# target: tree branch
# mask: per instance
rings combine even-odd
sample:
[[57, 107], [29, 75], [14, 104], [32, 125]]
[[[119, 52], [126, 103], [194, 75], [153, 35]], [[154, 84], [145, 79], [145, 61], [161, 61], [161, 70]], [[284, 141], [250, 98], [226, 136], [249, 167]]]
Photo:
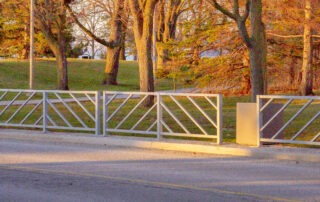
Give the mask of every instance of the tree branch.
[[224, 14], [229, 17], [235, 20], [236, 21], [237, 19], [235, 14], [233, 13], [232, 13], [222, 6], [215, 0], [206, 0], [208, 3]]
[[243, 21], [246, 21], [249, 16], [250, 12], [250, 8], [251, 2], [250, 0], [247, 0], [245, 6], [245, 11], [242, 17], [241, 17]]
[[239, 9], [239, 4], [238, 0], [233, 0], [233, 14], [236, 16], [240, 16]]
[[105, 46], [110, 48], [114, 48], [120, 45], [120, 43], [119, 42], [111, 41], [107, 41], [97, 36], [84, 26], [78, 19], [74, 13], [71, 8], [68, 4], [65, 4], [66, 7], [72, 18], [79, 27], [88, 35], [93, 39], [99, 43]]

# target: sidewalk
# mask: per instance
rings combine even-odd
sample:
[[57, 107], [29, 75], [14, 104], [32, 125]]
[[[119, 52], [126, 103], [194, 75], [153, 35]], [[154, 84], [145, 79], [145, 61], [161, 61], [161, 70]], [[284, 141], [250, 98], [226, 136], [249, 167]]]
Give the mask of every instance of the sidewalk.
[[225, 155], [245, 157], [266, 158], [285, 160], [312, 162], [320, 163], [320, 149], [287, 147], [279, 146], [264, 146], [259, 148], [242, 146], [234, 144], [229, 144], [217, 145], [213, 143], [204, 143], [185, 141], [170, 140], [164, 139], [158, 142], [156, 139], [146, 138], [125, 137], [113, 136], [104, 137], [102, 136], [96, 136], [91, 134], [67, 133], [61, 133], [49, 132], [45, 134], [40, 131], [22, 130], [0, 129], [0, 139], [7, 139], [27, 141], [40, 142], [67, 143], [97, 145], [110, 146], [131, 147], [145, 149], [165, 150], [172, 151], [186, 152], [208, 154]]

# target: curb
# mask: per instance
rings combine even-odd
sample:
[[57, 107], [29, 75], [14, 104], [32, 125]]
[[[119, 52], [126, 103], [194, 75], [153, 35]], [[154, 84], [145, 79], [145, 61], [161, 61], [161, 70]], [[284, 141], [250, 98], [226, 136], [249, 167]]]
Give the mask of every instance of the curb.
[[144, 138], [124, 137], [110, 136], [106, 137], [100, 136], [95, 136], [88, 134], [62, 133], [49, 132], [45, 134], [39, 131], [21, 130], [0, 129], [0, 139], [9, 139], [26, 141], [41, 142], [63, 143], [84, 144], [107, 146], [130, 147], [144, 149], [162, 150], [197, 153], [205, 154], [234, 156], [243, 157], [251, 157], [267, 159], [288, 160], [310, 162], [316, 162], [320, 163], [320, 149], [304, 148], [298, 148], [277, 146], [259, 147], [261, 148], [241, 146], [234, 144], [222, 145], [218, 145], [211, 143], [197, 143], [185, 141], [181, 141], [163, 140], [159, 141], [154, 139]]

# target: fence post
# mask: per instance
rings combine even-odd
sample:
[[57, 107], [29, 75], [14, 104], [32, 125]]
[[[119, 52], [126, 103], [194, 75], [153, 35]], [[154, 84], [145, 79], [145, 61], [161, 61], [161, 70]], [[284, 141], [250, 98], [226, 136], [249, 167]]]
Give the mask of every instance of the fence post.
[[162, 109], [161, 105], [162, 101], [162, 97], [160, 93], [157, 93], [157, 139], [160, 139], [162, 134]]
[[223, 115], [222, 111], [223, 107], [222, 95], [220, 94], [218, 94], [217, 99], [217, 144], [221, 144], [223, 140]]
[[108, 110], [108, 106], [106, 106], [107, 96], [105, 90], [103, 93], [103, 104], [102, 102], [103, 108], [103, 116], [102, 120], [103, 126], [103, 136], [106, 136], [107, 134], [107, 122], [106, 124]]
[[46, 133], [47, 131], [47, 122], [48, 108], [47, 99], [48, 97], [47, 92], [43, 91], [43, 115], [42, 114], [43, 118], [43, 133]]
[[98, 90], [95, 95], [95, 116], [96, 120], [95, 127], [95, 134], [98, 135], [100, 134], [100, 102], [101, 104], [100, 99], [100, 93]]
[[256, 98], [257, 108], [257, 137], [258, 135], [257, 140], [257, 146], [260, 147], [261, 145], [261, 140], [260, 142], [261, 137], [261, 133], [260, 129], [262, 125], [262, 112], [261, 114], [260, 110], [262, 106], [262, 101], [259, 95], [258, 94]]

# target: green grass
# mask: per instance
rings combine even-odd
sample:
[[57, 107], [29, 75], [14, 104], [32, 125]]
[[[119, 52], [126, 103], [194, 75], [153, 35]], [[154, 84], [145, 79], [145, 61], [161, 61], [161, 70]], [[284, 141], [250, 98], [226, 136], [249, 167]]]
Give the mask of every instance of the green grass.
[[[119, 85], [115, 86], [109, 85], [111, 86], [102, 85], [103, 75], [105, 65], [105, 61], [101, 60], [88, 60], [68, 59], [68, 66], [69, 86], [70, 90], [98, 90], [121, 91], [139, 91], [139, 72], [137, 63], [134, 61], [121, 61], [120, 64], [118, 80]], [[28, 61], [10, 61], [0, 60], [0, 88], [5, 89], [29, 89], [29, 65]], [[55, 60], [50, 59], [46, 60], [38, 60], [35, 64], [35, 89], [56, 89], [57, 83], [57, 73]], [[168, 90], [173, 89], [173, 81], [170, 79], [162, 79], [155, 82], [155, 86], [156, 90]], [[191, 87], [180, 83], [178, 83], [178, 87]]]

